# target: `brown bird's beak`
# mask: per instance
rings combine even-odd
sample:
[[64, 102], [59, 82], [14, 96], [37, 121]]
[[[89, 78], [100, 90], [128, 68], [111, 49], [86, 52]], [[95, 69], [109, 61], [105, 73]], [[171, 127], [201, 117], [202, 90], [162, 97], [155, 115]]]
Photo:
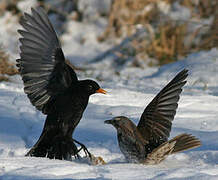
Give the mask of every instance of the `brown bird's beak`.
[[107, 124], [113, 124], [113, 120], [105, 120], [104, 123]]
[[96, 93], [100, 93], [105, 94], [108, 92], [104, 90], [105, 89], [99, 88], [100, 89], [96, 90]]

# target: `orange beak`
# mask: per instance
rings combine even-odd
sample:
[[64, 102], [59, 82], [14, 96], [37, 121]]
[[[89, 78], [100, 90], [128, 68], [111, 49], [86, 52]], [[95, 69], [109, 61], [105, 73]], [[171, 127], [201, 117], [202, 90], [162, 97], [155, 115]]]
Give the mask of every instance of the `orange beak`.
[[105, 89], [99, 88], [100, 89], [96, 90], [96, 93], [100, 93], [105, 94], [108, 92], [104, 90]]

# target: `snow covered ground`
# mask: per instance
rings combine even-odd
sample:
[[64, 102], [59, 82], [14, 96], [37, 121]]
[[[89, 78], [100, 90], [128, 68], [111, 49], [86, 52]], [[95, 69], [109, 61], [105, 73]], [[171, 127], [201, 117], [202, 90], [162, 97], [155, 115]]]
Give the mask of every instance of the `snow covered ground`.
[[[95, 166], [73, 160], [72, 162], [68, 161], [52, 160], [44, 158], [24, 157], [26, 153], [37, 140], [42, 130], [45, 117], [32, 106], [23, 91], [22, 79], [18, 76], [13, 77], [13, 82], [5, 83], [0, 83], [0, 180], [62, 179], [66, 180], [71, 179], [97, 179], [101, 180], [106, 179], [133, 179], [137, 180], [144, 179], [177, 179], [218, 180], [218, 174], [218, 58], [218, 49], [214, 49], [210, 51], [192, 54], [185, 59], [177, 62], [160, 67], [142, 69], [129, 66], [120, 67], [116, 70], [111, 59], [107, 59], [98, 63], [88, 65], [92, 70], [85, 73], [77, 71], [80, 78], [92, 78], [103, 79], [98, 83], [109, 92], [106, 96], [98, 94], [91, 96], [89, 104], [79, 125], [76, 130], [74, 138], [85, 144], [92, 153], [97, 156], [101, 156], [108, 164], [102, 165]], [[130, 117], [136, 124], [145, 107], [160, 90], [183, 68], [189, 69], [189, 73], [188, 82], [185, 87], [180, 99], [177, 114], [173, 123], [171, 138], [181, 133], [190, 133], [201, 139], [203, 145], [199, 148], [176, 154], [168, 157], [165, 161], [158, 165], [150, 166], [131, 164], [126, 162], [118, 147], [115, 129], [112, 127], [103, 123], [107, 119], [111, 118], [118, 115], [124, 115]], [[66, 24], [68, 31], [61, 36], [64, 52], [71, 62], [82, 67], [87, 65], [87, 61], [110, 46], [106, 44], [98, 44], [94, 37], [103, 29], [87, 24], [79, 24], [72, 22]], [[17, 52], [17, 34], [12, 37], [9, 35], [3, 36], [3, 42], [12, 58], [18, 57]], [[8, 27], [14, 35], [15, 29], [11, 29], [10, 23], [16, 24], [16, 28], [19, 27], [15, 22], [10, 22], [5, 28], [0, 29], [0, 34], [6, 34]], [[84, 44], [79, 43], [84, 39], [86, 39]], [[116, 75], [115, 71], [119, 71], [120, 75]], [[0, 23], [5, 23], [3, 19]]]
[[[102, 156], [107, 163], [106, 165], [93, 166], [73, 160], [72, 162], [41, 158], [23, 157], [29, 148], [35, 143], [41, 132], [45, 117], [39, 112], [32, 107], [23, 91], [21, 80], [18, 76], [14, 78], [15, 83], [0, 83], [0, 118], [1, 122], [0, 131], [0, 179], [93, 179], [205, 179], [218, 179], [218, 102], [218, 81], [218, 50], [214, 49], [208, 52], [201, 52], [190, 56], [184, 60], [158, 68], [150, 68], [143, 70], [128, 68], [121, 72], [122, 76], [121, 78], [113, 76], [115, 81], [106, 80], [99, 83], [108, 91], [108, 95], [93, 95], [81, 121], [75, 133], [75, 138], [87, 145], [90, 151], [97, 156]], [[177, 114], [173, 123], [173, 127], [171, 137], [184, 132], [193, 134], [202, 140], [202, 147], [196, 149], [173, 155], [160, 164], [155, 166], [147, 166], [127, 163], [119, 150], [117, 143], [115, 130], [110, 126], [104, 124], [103, 121], [114, 116], [121, 115], [125, 115], [137, 122], [146, 105], [148, 104], [158, 91], [184, 67], [190, 69], [190, 75], [181, 97]], [[132, 77], [128, 78], [131, 73]]]

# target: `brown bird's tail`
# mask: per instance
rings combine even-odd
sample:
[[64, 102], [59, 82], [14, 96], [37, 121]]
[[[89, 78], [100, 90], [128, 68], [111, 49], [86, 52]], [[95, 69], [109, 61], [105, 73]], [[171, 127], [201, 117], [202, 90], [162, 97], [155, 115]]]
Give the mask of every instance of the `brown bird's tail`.
[[166, 142], [162, 144], [156, 148], [150, 153], [148, 154], [146, 158], [142, 163], [152, 165], [157, 164], [164, 160], [168, 155], [186, 150], [194, 148], [199, 147], [201, 144], [200, 140], [193, 136], [189, 134], [181, 134]]
[[179, 152], [190, 149], [199, 147], [200, 145], [201, 147], [201, 143], [200, 140], [190, 134], [184, 134], [186, 133], [179, 135], [170, 140], [169, 143], [173, 143], [176, 142], [174, 146], [173, 151], [172, 150], [171, 154]]

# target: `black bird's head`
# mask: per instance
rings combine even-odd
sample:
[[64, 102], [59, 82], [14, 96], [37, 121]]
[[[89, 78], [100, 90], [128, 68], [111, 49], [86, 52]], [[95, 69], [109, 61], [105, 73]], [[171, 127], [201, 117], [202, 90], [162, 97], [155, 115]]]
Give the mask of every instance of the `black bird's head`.
[[129, 124], [132, 124], [131, 120], [128, 118], [124, 116], [119, 116], [115, 117], [109, 120], [105, 120], [104, 122], [105, 124], [109, 124], [113, 125], [116, 129], [121, 128], [121, 129], [123, 128], [127, 128]]
[[83, 91], [84, 92], [88, 95], [91, 95], [96, 93], [100, 93], [105, 94], [107, 93], [104, 89], [100, 88], [100, 87], [97, 82], [96, 82], [92, 80], [83, 80], [79, 82], [79, 90]]

